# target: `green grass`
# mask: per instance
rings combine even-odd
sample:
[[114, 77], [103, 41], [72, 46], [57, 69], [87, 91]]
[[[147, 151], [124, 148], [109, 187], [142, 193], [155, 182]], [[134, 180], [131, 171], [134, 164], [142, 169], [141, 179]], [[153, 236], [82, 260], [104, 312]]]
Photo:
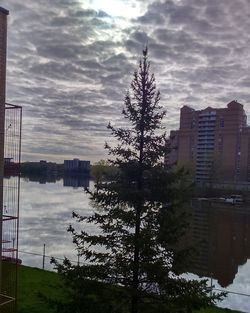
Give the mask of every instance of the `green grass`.
[[[60, 287], [60, 277], [56, 273], [52, 272], [45, 271], [40, 269], [23, 266], [18, 266], [18, 313], [55, 313], [48, 304], [43, 301], [39, 295], [39, 294], [43, 294], [52, 298], [57, 297], [62, 297], [62, 290]], [[214, 308], [193, 312], [196, 313], [236, 313], [236, 311], [232, 311], [227, 309]]]
[[61, 295], [60, 282], [60, 278], [57, 273], [46, 271], [40, 269], [23, 266], [19, 266], [18, 269], [18, 313], [54, 313], [54, 311], [50, 308], [48, 304], [43, 301], [39, 295], [40, 293], [53, 297], [53, 296], [57, 297]]

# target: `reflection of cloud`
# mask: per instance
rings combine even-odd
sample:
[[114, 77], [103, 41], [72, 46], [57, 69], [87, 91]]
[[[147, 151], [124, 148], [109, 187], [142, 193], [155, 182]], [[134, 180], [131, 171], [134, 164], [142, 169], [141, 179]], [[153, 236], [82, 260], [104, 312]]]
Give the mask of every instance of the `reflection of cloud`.
[[[46, 7], [42, 0], [34, 1], [28, 0], [24, 2], [3, 0], [1, 5], [10, 9], [8, 48], [8, 101], [24, 105], [23, 159], [52, 158], [59, 160], [74, 155], [99, 160], [103, 155], [103, 144], [110, 136], [106, 129], [109, 120], [120, 122], [120, 114], [124, 96], [127, 89], [139, 55], [143, 46], [148, 43], [152, 64], [162, 96], [162, 105], [169, 109], [169, 115], [165, 121], [167, 128], [177, 127], [179, 118], [179, 108], [184, 104], [189, 104], [197, 109], [208, 105], [222, 107], [235, 98], [244, 104], [248, 114], [249, 92], [249, 49], [250, 36], [248, 31], [250, 22], [248, 17], [250, 10], [248, 0], [198, 0], [150, 0], [144, 1], [128, 0], [129, 7], [135, 6], [140, 14], [126, 21], [126, 27], [122, 26], [104, 10], [97, 11], [87, 2], [64, 0], [49, 1]], [[70, 150], [62, 149], [70, 141]]]
[[[71, 235], [67, 231], [69, 224], [75, 223], [72, 217], [72, 211], [77, 211], [83, 214], [89, 214], [93, 211], [89, 204], [88, 196], [84, 193], [83, 188], [73, 189], [70, 187], [63, 187], [62, 182], [54, 184], [39, 184], [22, 180], [20, 219], [20, 251], [29, 252], [42, 253], [43, 244], [46, 243], [46, 254], [62, 257], [66, 256], [75, 258], [76, 254]], [[93, 231], [96, 226], [82, 224], [78, 226], [78, 222], [76, 227], [82, 226], [87, 230]]]
[[[233, 284], [227, 288], [230, 291], [242, 294], [246, 294], [249, 295], [250, 293], [250, 261], [248, 261], [244, 266], [240, 267], [239, 268]], [[232, 309], [239, 310], [243, 312], [249, 312], [250, 302], [249, 297], [243, 296], [241, 296], [237, 294], [228, 294], [228, 295], [220, 306], [228, 308], [229, 307]]]

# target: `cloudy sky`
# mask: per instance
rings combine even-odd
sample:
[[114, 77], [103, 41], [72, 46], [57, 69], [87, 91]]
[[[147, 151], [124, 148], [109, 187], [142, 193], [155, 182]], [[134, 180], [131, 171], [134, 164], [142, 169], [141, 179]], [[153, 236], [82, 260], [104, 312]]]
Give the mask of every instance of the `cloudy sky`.
[[120, 114], [123, 104], [124, 95], [129, 86], [133, 72], [136, 68], [143, 46], [148, 43], [152, 69], [155, 74], [158, 86], [161, 92], [161, 103], [168, 112], [164, 124], [167, 130], [178, 128], [179, 122], [179, 108], [185, 104], [200, 109], [208, 106], [225, 107], [229, 101], [236, 99], [243, 104], [248, 115], [250, 111], [250, 0], [80, 0], [2, 0], [0, 6], [10, 10], [8, 29], [8, 53], [7, 102], [23, 105], [23, 136], [22, 161], [46, 159], [59, 162], [66, 158], [74, 158], [89, 159], [93, 162], [106, 157], [104, 141], [113, 141], [106, 127], [110, 120], [117, 125], [122, 123]]

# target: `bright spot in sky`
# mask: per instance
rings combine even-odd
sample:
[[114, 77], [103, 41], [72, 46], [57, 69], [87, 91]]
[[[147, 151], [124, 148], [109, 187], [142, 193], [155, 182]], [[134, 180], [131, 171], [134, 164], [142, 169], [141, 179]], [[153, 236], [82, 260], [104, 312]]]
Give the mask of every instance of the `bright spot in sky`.
[[141, 13], [142, 9], [139, 3], [134, 1], [124, 0], [89, 0], [89, 6], [93, 9], [97, 11], [101, 10], [105, 12], [109, 15], [113, 17], [115, 17], [128, 18], [126, 19], [138, 17]]

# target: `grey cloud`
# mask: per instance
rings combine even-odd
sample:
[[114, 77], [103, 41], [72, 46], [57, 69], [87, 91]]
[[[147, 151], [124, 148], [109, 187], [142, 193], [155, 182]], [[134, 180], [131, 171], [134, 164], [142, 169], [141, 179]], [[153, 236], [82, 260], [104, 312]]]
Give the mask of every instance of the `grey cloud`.
[[148, 11], [147, 13], [139, 18], [138, 19], [137, 21], [140, 23], [145, 24], [160, 24], [165, 22], [164, 18], [160, 12], [154, 12]]
[[125, 42], [126, 49], [130, 52], [134, 54], [135, 54], [139, 51], [142, 50], [143, 47], [142, 44], [135, 40], [129, 39]]
[[[197, 108], [216, 103], [220, 108], [234, 98], [246, 105], [249, 101], [247, 90], [249, 84], [250, 36], [246, 30], [250, 28], [250, 8], [247, 0], [172, 0], [162, 1], [148, 0], [146, 13], [131, 21], [128, 27], [121, 28], [116, 20], [103, 11], [96, 11], [91, 8], [83, 8], [79, 1], [63, 0], [50, 0], [46, 7], [41, 0], [35, 1], [28, 0], [24, 2], [3, 0], [2, 5], [10, 9], [9, 23], [8, 82], [7, 94], [8, 100], [24, 105], [23, 116], [24, 133], [23, 146], [24, 156], [37, 157], [48, 154], [48, 158], [63, 157], [64, 152], [68, 155], [69, 151], [63, 147], [63, 142], [73, 136], [71, 153], [80, 153], [82, 141], [86, 144], [85, 149], [92, 157], [95, 153], [100, 158], [105, 140], [112, 141], [106, 128], [107, 123], [111, 119], [121, 126], [124, 122], [120, 114], [125, 93], [129, 87], [133, 72], [139, 63], [137, 58], [145, 44], [148, 43], [152, 69], [155, 73], [158, 87], [161, 91], [162, 105], [169, 111], [168, 118], [164, 122], [168, 129], [178, 126], [178, 113], [181, 106], [189, 102]], [[246, 112], [250, 114], [250, 109], [245, 105]]]

